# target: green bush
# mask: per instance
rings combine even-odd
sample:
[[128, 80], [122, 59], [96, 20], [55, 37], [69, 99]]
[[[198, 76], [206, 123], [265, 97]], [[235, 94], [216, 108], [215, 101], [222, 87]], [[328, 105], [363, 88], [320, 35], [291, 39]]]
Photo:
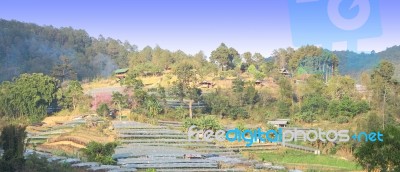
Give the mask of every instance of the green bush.
[[205, 112], [209, 113], [223, 117], [226, 115], [229, 110], [230, 106], [229, 105], [229, 97], [225, 96], [218, 92], [214, 92], [216, 93], [210, 93], [205, 95], [204, 98], [205, 103], [207, 104]]
[[146, 111], [146, 115], [149, 117], [154, 117], [159, 114], [163, 111], [163, 108], [161, 104], [154, 95], [152, 95], [147, 97], [144, 103]]
[[315, 119], [316, 121], [316, 117], [315, 113], [314, 113], [307, 111], [305, 112], [297, 113], [297, 115], [302, 121], [308, 123], [312, 123]]
[[350, 98], [348, 97], [346, 97], [338, 101], [333, 101], [329, 104], [328, 109], [328, 114], [332, 117], [342, 116], [346, 116], [351, 118], [358, 114], [367, 112], [370, 109], [368, 103], [364, 101], [354, 101]]
[[18, 127], [11, 125], [6, 127], [2, 131], [0, 141], [4, 153], [0, 160], [0, 171], [5, 172], [12, 172], [16, 171], [25, 172], [55, 172], [53, 171], [62, 172], [71, 172], [76, 171], [68, 164], [53, 162], [48, 162], [46, 158], [40, 157], [35, 153], [28, 156], [24, 159], [23, 153], [25, 146], [24, 141], [26, 136], [25, 127]]
[[103, 103], [104, 104], [102, 104], [96, 109], [96, 113], [101, 116], [106, 116], [110, 113], [110, 109], [109, 109], [108, 105]]
[[187, 128], [191, 127], [193, 125], [197, 126], [199, 128], [206, 130], [217, 130], [222, 129], [222, 127], [217, 119], [213, 116], [202, 116], [202, 117], [194, 119], [185, 119], [184, 122], [184, 127]]
[[99, 162], [106, 165], [115, 165], [116, 163], [117, 162], [113, 159], [112, 158], [112, 154], [114, 153], [114, 149], [117, 147], [117, 143], [113, 142], [108, 143], [104, 144], [92, 141], [83, 149], [83, 152], [86, 156], [88, 161], [92, 161]]
[[310, 94], [312, 95], [307, 95], [305, 99], [301, 108], [301, 112], [304, 113], [304, 112], [317, 114], [321, 115], [324, 114], [328, 106], [328, 102], [324, 96], [317, 94]]
[[236, 126], [236, 128], [240, 130], [240, 131], [244, 131], [246, 128], [243, 123], [238, 123]]
[[19, 171], [23, 166], [25, 162], [23, 154], [25, 148], [24, 141], [26, 137], [25, 127], [10, 125], [8, 126], [4, 127], [1, 133], [0, 138], [0, 143], [1, 147], [4, 151], [2, 158], [1, 156], [0, 165], [0, 171]]
[[336, 118], [335, 121], [340, 124], [344, 123], [348, 123], [349, 122], [349, 118], [345, 116], [340, 116]]
[[230, 109], [229, 116], [230, 118], [234, 120], [239, 119], [237, 118], [247, 119], [249, 116], [248, 112], [244, 109], [240, 107], [233, 107]]
[[290, 108], [292, 104], [292, 103], [288, 101], [284, 101], [281, 100], [277, 101], [278, 114], [282, 117], [287, 117], [291, 114], [290, 109]]
[[23, 171], [36, 172], [70, 172], [79, 171], [70, 166], [71, 165], [67, 163], [49, 162], [48, 162], [46, 158], [42, 157], [40, 157], [34, 153], [34, 154], [29, 155], [26, 159], [24, 169]]
[[172, 108], [165, 110], [164, 117], [168, 119], [178, 120], [182, 120], [186, 118], [188, 116], [187, 113], [187, 109], [186, 109], [182, 107], [178, 107], [176, 108]]

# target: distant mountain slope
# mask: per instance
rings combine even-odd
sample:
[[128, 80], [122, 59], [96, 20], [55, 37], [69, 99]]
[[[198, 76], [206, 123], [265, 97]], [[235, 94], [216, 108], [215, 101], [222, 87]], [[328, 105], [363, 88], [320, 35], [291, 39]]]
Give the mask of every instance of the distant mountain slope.
[[[147, 61], [151, 64], [160, 62], [160, 64], [167, 64], [171, 61], [175, 61], [179, 57], [189, 57], [180, 51], [173, 53], [156, 47], [154, 51], [149, 47], [138, 53], [136, 46], [126, 42], [100, 36], [96, 38], [89, 36], [87, 32], [83, 30], [77, 30], [70, 27], [60, 28], [55, 28], [51, 26], [39, 26], [35, 24], [4, 20], [0, 19], [0, 81], [9, 80], [22, 73], [31, 73], [35, 72], [40, 73], [51, 74], [55, 65], [62, 63], [60, 57], [67, 57], [71, 64], [73, 70], [77, 73], [78, 79], [90, 79], [100, 77], [109, 76], [114, 69], [128, 67], [128, 55], [137, 58], [137, 62]], [[344, 75], [349, 75], [358, 80], [363, 71], [370, 71], [374, 69], [382, 59], [390, 60], [396, 67], [395, 78], [400, 80], [400, 46], [389, 47], [383, 52], [369, 54], [346, 51], [332, 51], [338, 56], [339, 62], [339, 72]], [[268, 57], [267, 61], [273, 61], [277, 59]], [[158, 56], [153, 59], [149, 56]]]
[[128, 53], [136, 50], [136, 46], [113, 39], [100, 37], [96, 38], [90, 37], [86, 31], [82, 30], [77, 30], [70, 27], [64, 28], [55, 28], [51, 26], [39, 26], [35, 24], [4, 20], [0, 19], [0, 81], [9, 80], [18, 75], [26, 72], [30, 73], [35, 72], [50, 74], [54, 65], [61, 63], [60, 57], [64, 56], [68, 58], [79, 79], [90, 78], [109, 75], [111, 71], [119, 67], [126, 67]]
[[395, 68], [396, 68], [394, 76], [397, 80], [400, 80], [400, 46], [395, 46], [388, 48], [384, 51], [378, 53], [378, 56], [382, 59], [387, 60], [394, 64]]
[[336, 54], [339, 59], [339, 70], [340, 74], [344, 75], [348, 75], [357, 80], [358, 80], [361, 75], [362, 72], [366, 71], [370, 71], [379, 64], [380, 58], [376, 53], [367, 54], [365, 53], [360, 53], [360, 54], [350, 51], [335, 51], [332, 53]]
[[367, 72], [371, 71], [378, 65], [381, 60], [387, 60], [394, 64], [396, 68], [394, 78], [400, 81], [400, 46], [393, 46], [383, 51], [378, 53], [372, 52], [368, 54], [364, 53], [357, 53], [349, 51], [336, 51], [332, 52], [338, 56], [339, 60], [339, 70], [342, 75], [349, 75], [358, 81], [360, 78], [360, 76], [363, 71], [367, 71]]

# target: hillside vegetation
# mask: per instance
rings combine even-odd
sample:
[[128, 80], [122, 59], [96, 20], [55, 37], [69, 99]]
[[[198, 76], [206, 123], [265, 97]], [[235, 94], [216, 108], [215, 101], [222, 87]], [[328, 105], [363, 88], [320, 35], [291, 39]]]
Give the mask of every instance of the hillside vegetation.
[[[145, 47], [139, 52], [136, 45], [127, 42], [101, 36], [95, 37], [89, 35], [86, 31], [79, 29], [74, 29], [70, 27], [56, 28], [52, 26], [41, 26], [34, 24], [0, 19], [0, 81], [9, 80], [23, 73], [43, 73], [49, 75], [57, 76], [61, 80], [65, 78], [84, 80], [85, 79], [91, 80], [98, 77], [105, 77], [110, 76], [115, 69], [128, 67], [128, 61], [144, 64], [134, 69], [139, 70], [146, 69], [146, 73], [151, 72], [160, 72], [175, 62], [179, 61], [188, 55], [181, 51], [172, 52], [158, 47], [153, 48], [149, 47]], [[357, 53], [346, 51], [336, 51], [332, 52], [338, 57], [339, 64], [339, 72], [344, 75], [349, 75], [358, 81], [363, 71], [372, 71], [378, 64], [382, 60], [388, 60], [396, 66], [394, 78], [400, 79], [400, 63], [398, 59], [400, 52], [400, 46], [393, 46], [381, 52], [373, 52], [369, 54], [363, 53]], [[240, 63], [238, 59], [239, 53], [233, 48], [229, 48], [231, 54], [228, 58], [229, 61], [219, 61], [228, 68], [236, 66]], [[256, 62], [264, 57], [257, 53], [253, 55], [248, 52], [243, 52], [240, 56], [251, 63]], [[210, 61], [218, 61], [218, 54], [210, 55]], [[195, 57], [206, 56], [203, 54], [199, 54]], [[269, 59], [275, 58], [274, 53]]]
[[[267, 121], [285, 118], [290, 119], [290, 127], [320, 127], [326, 129], [349, 129], [353, 132], [383, 131], [388, 142], [357, 142], [352, 140], [345, 143], [335, 143], [319, 141], [301, 143], [320, 149], [322, 153], [340, 156], [354, 160], [364, 168], [368, 167], [378, 170], [397, 170], [400, 168], [397, 156], [392, 156], [389, 152], [398, 152], [399, 142], [392, 138], [400, 136], [398, 127], [400, 116], [400, 86], [398, 80], [398, 47], [392, 47], [383, 52], [368, 54], [358, 54], [350, 52], [333, 52], [311, 45], [303, 46], [297, 49], [290, 48], [274, 50], [271, 58], [266, 59], [259, 53], [239, 52], [234, 48], [222, 43], [208, 57], [202, 52], [190, 55], [180, 51], [173, 52], [159, 47], [146, 47], [139, 51], [133, 45], [109, 38], [95, 38], [88, 36], [85, 31], [66, 28], [45, 27], [13, 21], [0, 20], [0, 41], [1, 79], [6, 80], [0, 84], [0, 118], [10, 123], [15, 122], [36, 123], [49, 115], [47, 111], [49, 107], [60, 107], [63, 113], [96, 114], [104, 119], [112, 120], [116, 117], [157, 124], [158, 119], [165, 119], [183, 122], [185, 126], [197, 125], [205, 129], [217, 130], [227, 126], [243, 129], [260, 127], [266, 129], [274, 129]], [[81, 148], [93, 139], [104, 137], [97, 132], [95, 138], [88, 138], [82, 135], [84, 130], [60, 137], [53, 142], [79, 140]], [[129, 68], [124, 78], [107, 77], [117, 68]], [[46, 145], [53, 147], [58, 145]]]

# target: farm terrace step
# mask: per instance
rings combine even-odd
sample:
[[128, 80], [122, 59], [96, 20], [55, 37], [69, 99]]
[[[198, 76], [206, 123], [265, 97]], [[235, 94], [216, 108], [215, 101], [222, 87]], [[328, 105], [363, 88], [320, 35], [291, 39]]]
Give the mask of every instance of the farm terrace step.
[[157, 170], [157, 172], [246, 172], [246, 170], [242, 169], [161, 169]]
[[135, 164], [135, 166], [137, 169], [141, 169], [156, 168], [156, 169], [167, 168], [173, 169], [180, 168], [218, 168], [218, 163], [170, 163], [166, 164]]

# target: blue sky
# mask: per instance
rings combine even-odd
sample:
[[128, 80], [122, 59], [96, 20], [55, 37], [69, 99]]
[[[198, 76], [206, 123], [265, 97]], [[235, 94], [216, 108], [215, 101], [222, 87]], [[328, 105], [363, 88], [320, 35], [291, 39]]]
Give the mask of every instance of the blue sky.
[[77, 29], [84, 29], [92, 36], [96, 37], [101, 34], [106, 37], [110, 37], [122, 40], [127, 40], [136, 45], [141, 49], [148, 45], [153, 46], [157, 45], [174, 51], [179, 49], [191, 54], [203, 50], [207, 56], [222, 42], [237, 49], [241, 53], [246, 51], [259, 52], [268, 57], [275, 48], [296, 47], [306, 44], [322, 45], [326, 48], [340, 49], [347, 49], [347, 45], [359, 51], [383, 50], [387, 47], [400, 44], [400, 26], [398, 18], [400, 17], [400, 1], [356, 0], [346, 0], [338, 5], [340, 15], [347, 19], [351, 19], [357, 16], [365, 6], [352, 6], [353, 1], [370, 4], [370, 13], [369, 18], [365, 25], [354, 30], [348, 31], [335, 27], [328, 17], [328, 6], [327, 1], [321, 0], [203, 0], [112, 0], [87, 0], [83, 1], [75, 0], [62, 1], [46, 0], [37, 1], [4, 0], [0, 1], [0, 18], [35, 23], [41, 25], [52, 25], [56, 27], [64, 27], [71, 26]]

